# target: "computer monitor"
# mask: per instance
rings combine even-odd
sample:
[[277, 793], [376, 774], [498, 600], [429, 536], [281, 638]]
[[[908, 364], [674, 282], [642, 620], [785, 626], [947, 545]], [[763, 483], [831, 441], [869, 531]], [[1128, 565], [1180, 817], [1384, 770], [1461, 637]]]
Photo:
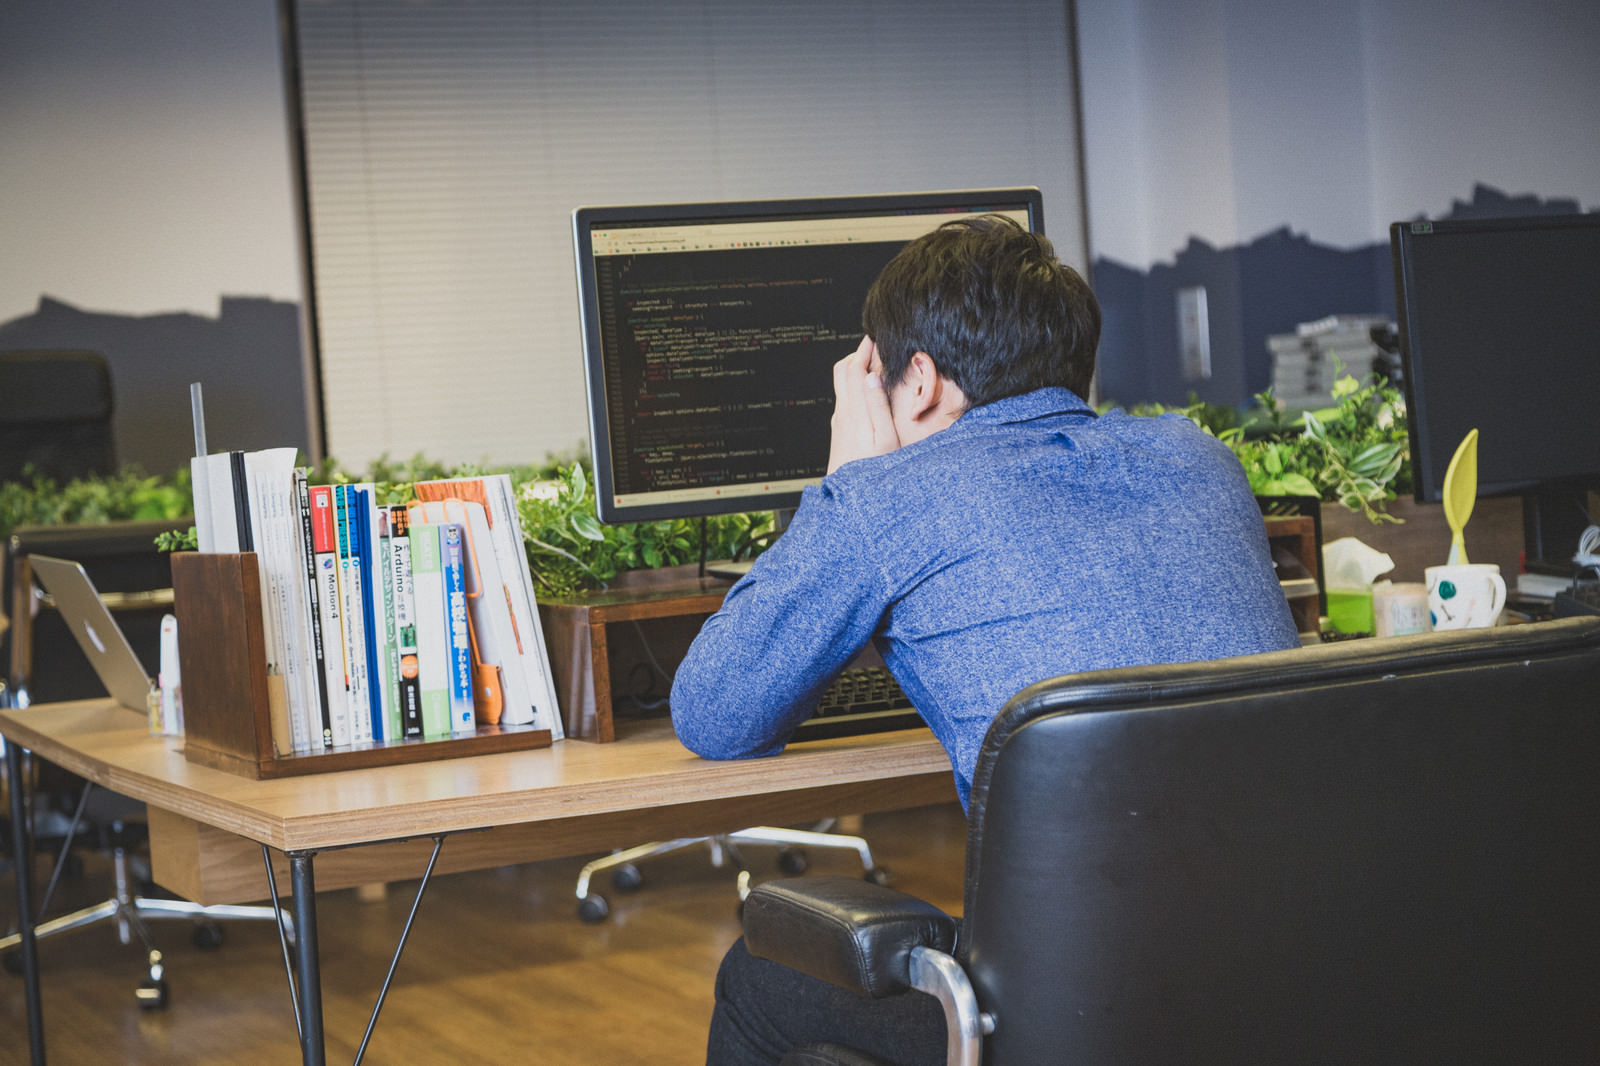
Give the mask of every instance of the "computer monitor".
[[598, 514], [607, 523], [794, 508], [805, 485], [819, 482], [826, 469], [833, 402], [832, 365], [860, 342], [863, 299], [880, 270], [907, 242], [956, 217], [1005, 213], [1033, 232], [1042, 232], [1042, 198], [1035, 187], [798, 200], [582, 207], [574, 211], [574, 232]]
[[1600, 301], [1595, 295], [1600, 270], [1600, 214], [1467, 221], [1403, 222], [1390, 226], [1415, 492], [1418, 500], [1440, 501], [1448, 463], [1470, 428], [1479, 428], [1477, 460], [1479, 494], [1523, 494], [1528, 559], [1569, 560], [1586, 522], [1586, 492], [1600, 483]]

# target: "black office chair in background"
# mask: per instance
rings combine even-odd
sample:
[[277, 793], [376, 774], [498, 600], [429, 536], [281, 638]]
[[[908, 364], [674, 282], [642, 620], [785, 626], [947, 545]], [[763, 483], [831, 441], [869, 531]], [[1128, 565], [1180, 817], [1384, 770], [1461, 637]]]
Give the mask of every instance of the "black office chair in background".
[[[8, 697], [17, 706], [106, 695], [74, 639], [31, 575], [31, 555], [62, 555], [80, 560], [148, 670], [158, 661], [160, 619], [173, 604], [168, 559], [153, 548], [156, 534], [189, 522], [114, 522], [91, 526], [21, 527], [10, 536], [8, 588], [11, 616]], [[140, 1005], [152, 1010], [166, 1006], [168, 994], [164, 959], [144, 923], [148, 919], [184, 918], [195, 922], [192, 935], [195, 945], [211, 949], [223, 943], [223, 919], [278, 920], [271, 906], [204, 905], [147, 894], [139, 887], [150, 882], [150, 871], [140, 848], [146, 839], [144, 805], [52, 767], [30, 759], [31, 773], [51, 784], [28, 790], [35, 803], [28, 820], [35, 841], [53, 841], [58, 849], [50, 881], [37, 906], [42, 917], [49, 905], [51, 894], [63, 873], [77, 868], [73, 846], [82, 843], [111, 855], [113, 887], [110, 899], [40, 922], [35, 933], [41, 938], [112, 920], [122, 944], [138, 938], [146, 953], [149, 972], [134, 993]], [[15, 934], [0, 937], [0, 951], [11, 969], [20, 938]], [[292, 942], [294, 928], [285, 914], [285, 936]]]
[[[31, 577], [30, 555], [44, 554], [81, 560], [148, 671], [158, 662], [160, 618], [172, 607], [169, 561], [153, 547], [157, 533], [189, 526], [188, 520], [16, 528], [11, 532], [0, 569], [0, 592], [8, 620], [1, 642], [8, 667], [0, 695], [9, 707], [106, 695], [69, 631]], [[48, 765], [29, 759], [27, 772], [46, 784], [27, 791], [37, 800], [28, 815], [28, 830], [35, 841], [59, 843], [57, 860], [39, 906], [42, 915], [62, 874], [79, 868], [73, 845], [85, 843], [111, 854], [113, 893], [109, 900], [39, 924], [39, 937], [113, 919], [123, 944], [137, 935], [147, 954], [148, 975], [135, 992], [141, 1005], [157, 1009], [168, 1001], [163, 959], [143, 925], [146, 918], [179, 917], [195, 920], [194, 941], [204, 947], [221, 944], [221, 918], [275, 919], [271, 907], [211, 907], [141, 895], [138, 886], [150, 876], [136, 850], [144, 835], [144, 806]], [[114, 473], [117, 468], [112, 429], [113, 387], [106, 361], [97, 353], [81, 351], [0, 351], [0, 482], [41, 476], [62, 483], [81, 477]], [[11, 968], [19, 938], [0, 936], [0, 951]]]
[[[950, 1063], [1014, 1066], [1047, 1063], [1310, 1063], [1600, 1063], [1600, 621], [1588, 617], [1524, 626], [1335, 644], [1250, 658], [1075, 675], [1036, 685], [1015, 697], [994, 721], [979, 758], [971, 801], [963, 922], [903, 894], [843, 878], [768, 882], [750, 893], [743, 917], [750, 951], [867, 996], [932, 993], [945, 1005]], [[870, 1063], [854, 1049], [815, 1046], [793, 1053], [785, 1063]]]
[[29, 473], [61, 482], [92, 474], [107, 474], [116, 470], [112, 426], [113, 396], [110, 372], [104, 357], [92, 351], [62, 350], [0, 351], [0, 482], [21, 480]]

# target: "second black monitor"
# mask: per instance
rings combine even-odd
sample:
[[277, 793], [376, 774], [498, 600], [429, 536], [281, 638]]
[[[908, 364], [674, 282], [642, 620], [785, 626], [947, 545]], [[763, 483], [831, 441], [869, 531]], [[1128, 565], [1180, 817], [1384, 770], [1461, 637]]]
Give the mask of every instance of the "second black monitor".
[[583, 207], [574, 212], [574, 232], [598, 510], [603, 521], [619, 522], [794, 507], [804, 485], [817, 483], [825, 472], [833, 401], [831, 367], [860, 341], [863, 297], [881, 269], [905, 243], [958, 216], [1004, 213], [1036, 233], [1044, 231], [1039, 190], [1019, 188], [803, 200]]

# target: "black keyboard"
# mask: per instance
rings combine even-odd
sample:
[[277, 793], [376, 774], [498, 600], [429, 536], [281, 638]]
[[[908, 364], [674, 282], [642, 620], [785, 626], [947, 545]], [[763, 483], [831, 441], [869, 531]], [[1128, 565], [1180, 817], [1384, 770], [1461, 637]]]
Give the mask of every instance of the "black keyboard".
[[1554, 614], [1557, 618], [1600, 614], [1600, 582], [1588, 582], [1578, 584], [1557, 594], [1554, 598]]
[[798, 741], [858, 735], [926, 726], [885, 666], [847, 669], [840, 674], [824, 693], [818, 707], [811, 717], [796, 728], [792, 740]]

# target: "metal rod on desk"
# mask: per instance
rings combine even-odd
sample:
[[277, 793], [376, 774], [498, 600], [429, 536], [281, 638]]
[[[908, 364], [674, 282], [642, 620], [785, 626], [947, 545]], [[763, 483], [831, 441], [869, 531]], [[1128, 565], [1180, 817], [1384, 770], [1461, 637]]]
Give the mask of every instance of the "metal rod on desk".
[[24, 794], [25, 786], [20, 744], [6, 740], [6, 763], [10, 789], [10, 801], [21, 950], [22, 954], [30, 1053], [33, 1066], [42, 1066], [46, 1063], [36, 935], [32, 893], [31, 831]]
[[315, 852], [292, 852], [287, 854], [290, 862], [296, 937], [295, 947], [300, 991], [302, 1061], [305, 1066], [325, 1066], [325, 1054], [318, 946], [317, 941], [315, 892], [313, 862]]
[[204, 416], [202, 386], [201, 382], [193, 382], [190, 386], [192, 417], [195, 446], [195, 455], [203, 460], [208, 455]]

